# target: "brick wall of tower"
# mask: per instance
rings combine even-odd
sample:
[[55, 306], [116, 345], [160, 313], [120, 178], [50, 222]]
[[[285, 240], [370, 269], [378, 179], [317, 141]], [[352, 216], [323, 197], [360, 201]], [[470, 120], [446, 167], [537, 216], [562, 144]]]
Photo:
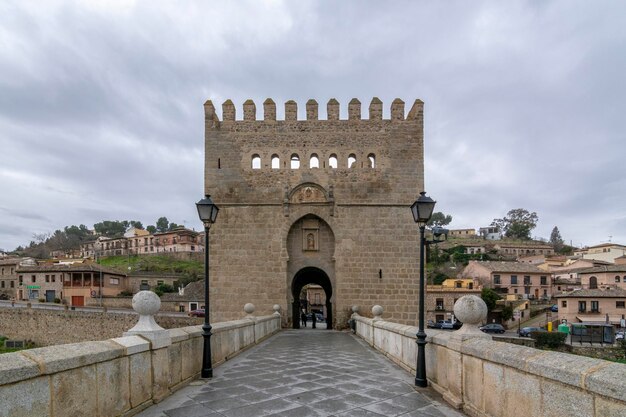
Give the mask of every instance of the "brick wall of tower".
[[[306, 253], [307, 266], [315, 266], [327, 272], [333, 283], [334, 318], [337, 326], [345, 326], [352, 304], [360, 305], [362, 313], [368, 313], [374, 303], [384, 305], [391, 320], [413, 324], [416, 318], [418, 290], [417, 276], [418, 266], [417, 230], [408, 208], [423, 188], [423, 103], [417, 99], [406, 117], [403, 102], [397, 99], [391, 104], [391, 119], [382, 119], [382, 101], [372, 99], [367, 120], [361, 117], [361, 104], [353, 99], [348, 106], [348, 120], [339, 120], [339, 104], [333, 99], [327, 105], [328, 120], [319, 120], [318, 104], [312, 99], [306, 103], [307, 120], [297, 120], [297, 103], [285, 103], [285, 120], [276, 120], [275, 104], [269, 99], [263, 103], [263, 117], [257, 120], [256, 106], [250, 99], [244, 103], [243, 120], [237, 120], [237, 111], [230, 100], [223, 104], [221, 121], [211, 101], [205, 102], [205, 190], [221, 208], [216, 224], [211, 229], [211, 311], [217, 321], [238, 317], [241, 300], [253, 300], [260, 314], [269, 313], [275, 303], [290, 313], [291, 287], [297, 255], [288, 239], [290, 229], [304, 216], [314, 214], [332, 231], [334, 254], [330, 261], [327, 255]], [[299, 155], [300, 169], [290, 169], [293, 154]], [[308, 201], [302, 187], [312, 188], [316, 197]], [[319, 168], [309, 168], [311, 155], [318, 157]], [[329, 167], [330, 156], [336, 156], [338, 168]], [[272, 158], [278, 156], [279, 168], [272, 168]], [[357, 158], [352, 167], [348, 167], [349, 157]], [[369, 156], [373, 156], [375, 164], [372, 168]]]

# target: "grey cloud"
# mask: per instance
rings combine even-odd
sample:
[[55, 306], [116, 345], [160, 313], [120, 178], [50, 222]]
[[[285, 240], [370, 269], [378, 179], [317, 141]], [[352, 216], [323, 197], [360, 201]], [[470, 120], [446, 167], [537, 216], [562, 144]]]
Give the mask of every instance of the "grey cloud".
[[[5, 214], [3, 215], [26, 220], [39, 220], [48, 222], [50, 219], [46, 217], [36, 213], [26, 211], [24, 212], [18, 210], [6, 208], [4, 207], [0, 207], [0, 210]], [[21, 227], [10, 227], [9, 230], [20, 231], [25, 230]]]
[[[201, 4], [136, 3], [128, 8], [92, 3], [81, 5], [59, 1], [35, 6], [19, 3], [0, 5], [0, 33], [8, 43], [0, 52], [0, 145], [2, 153], [0, 205], [20, 213], [45, 198], [42, 218], [30, 223], [9, 213], [4, 215], [27, 230], [52, 230], [71, 224], [91, 224], [106, 219], [137, 219], [149, 225], [160, 216], [199, 227], [193, 205], [203, 193], [203, 102], [210, 97], [219, 109], [225, 99], [232, 98], [241, 116], [241, 102], [253, 97], [260, 117], [262, 100], [272, 96], [282, 117], [284, 100], [296, 99], [303, 117], [306, 99], [317, 98], [323, 118], [326, 101], [333, 96], [339, 100], [345, 117], [349, 99], [357, 97], [366, 105], [373, 96], [380, 96], [387, 110], [394, 97], [425, 100], [426, 189], [439, 201], [438, 208], [452, 214], [458, 227], [479, 227], [519, 206], [538, 212], [541, 221], [535, 234], [547, 236], [556, 224], [565, 238], [587, 244], [598, 243], [609, 232], [626, 244], [626, 232], [614, 209], [625, 205], [622, 156], [626, 152], [622, 125], [626, 32], [621, 21], [626, 5], [577, 2], [522, 3], [462, 2], [447, 3], [348, 1]], [[31, 232], [12, 238], [14, 246], [29, 240]], [[591, 211], [600, 223], [591, 229], [586, 223]]]

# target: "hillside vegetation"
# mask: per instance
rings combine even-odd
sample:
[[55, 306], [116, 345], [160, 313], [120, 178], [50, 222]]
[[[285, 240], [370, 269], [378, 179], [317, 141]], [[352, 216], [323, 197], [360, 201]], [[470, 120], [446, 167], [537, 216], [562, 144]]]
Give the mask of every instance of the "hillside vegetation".
[[131, 272], [151, 272], [167, 274], [180, 274], [192, 277], [201, 277], [204, 270], [204, 262], [190, 259], [188, 260], [183, 260], [165, 255], [135, 256], [112, 256], [103, 258], [98, 262], [103, 266], [115, 269], [124, 273], [129, 273], [129, 266]]

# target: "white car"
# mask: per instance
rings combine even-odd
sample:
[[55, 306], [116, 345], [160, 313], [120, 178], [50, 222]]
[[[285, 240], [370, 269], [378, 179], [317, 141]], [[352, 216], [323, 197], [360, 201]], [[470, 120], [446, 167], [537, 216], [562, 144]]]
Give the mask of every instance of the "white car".
[[617, 341], [624, 340], [625, 336], [625, 332], [624, 331], [620, 331], [615, 334], [615, 340]]

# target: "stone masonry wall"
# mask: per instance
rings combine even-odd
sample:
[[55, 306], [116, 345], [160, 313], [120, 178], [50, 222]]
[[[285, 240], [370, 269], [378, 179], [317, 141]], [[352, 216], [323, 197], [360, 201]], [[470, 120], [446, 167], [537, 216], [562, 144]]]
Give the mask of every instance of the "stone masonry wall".
[[[228, 100], [223, 106], [221, 121], [211, 101], [205, 102], [205, 191], [221, 209], [216, 222], [210, 229], [211, 314], [218, 320], [227, 320], [238, 315], [238, 300], [251, 300], [262, 310], [279, 303], [285, 312], [285, 324], [291, 321], [291, 284], [300, 267], [314, 267], [326, 272], [333, 285], [333, 318], [335, 327], [346, 327], [351, 305], [385, 304], [392, 319], [401, 322], [414, 322], [418, 295], [417, 280], [419, 265], [417, 230], [408, 208], [424, 188], [423, 169], [423, 103], [417, 99], [406, 117], [403, 102], [396, 99], [391, 105], [391, 119], [382, 119], [382, 102], [374, 98], [369, 107], [369, 119], [362, 119], [361, 104], [356, 100], [350, 101], [347, 120], [339, 120], [339, 103], [331, 99], [327, 106], [328, 120], [319, 120], [317, 102], [307, 101], [307, 120], [297, 120], [296, 102], [286, 102], [286, 120], [276, 120], [275, 104], [269, 99], [263, 105], [263, 120], [257, 120], [256, 105], [250, 100], [244, 103], [244, 120], [236, 120], [235, 106]], [[320, 236], [318, 253], [304, 252], [297, 238], [289, 239], [291, 227], [297, 227], [302, 218], [314, 216], [328, 226]], [[309, 168], [309, 161], [315, 155], [319, 161], [319, 168]], [[290, 169], [291, 158], [299, 157], [300, 168]], [[337, 157], [338, 168], [330, 168], [330, 157]], [[279, 157], [279, 168], [272, 168], [272, 157]], [[253, 169], [252, 160], [260, 157], [259, 169]], [[350, 169], [347, 162], [352, 155], [357, 160]], [[372, 168], [369, 157], [376, 161]], [[324, 239], [332, 235], [333, 242]]]
[[[430, 386], [442, 394], [444, 399], [471, 416], [480, 417], [622, 417], [626, 416], [626, 365], [612, 362], [556, 352], [544, 351], [483, 338], [467, 338], [460, 343], [453, 332], [429, 329], [425, 354], [427, 378]], [[357, 335], [398, 364], [415, 373], [417, 351], [416, 338], [417, 328], [380, 319], [370, 319], [354, 314]]]
[[[102, 297], [102, 305], [108, 308], [113, 308], [132, 309], [132, 296], [119, 296], [115, 297]], [[97, 297], [89, 297], [85, 299], [85, 305], [89, 307], [100, 307], [101, 300]]]
[[[202, 365], [203, 342], [201, 326], [191, 326], [167, 330], [160, 344], [156, 345], [145, 335], [118, 337], [100, 341], [76, 343], [38, 348], [0, 355], [0, 417], [51, 417], [84, 416], [105, 417], [132, 416], [152, 405], [161, 401], [199, 376]], [[270, 316], [254, 317], [214, 324], [211, 341], [212, 363], [214, 367], [234, 356], [243, 350], [265, 339], [280, 330], [280, 316], [275, 314]]]
[[[46, 346], [86, 341], [102, 340], [119, 336], [136, 324], [138, 318], [137, 314], [93, 312], [15, 308], [0, 308], [0, 334], [14, 340], [31, 340], [38, 346]], [[167, 329], [202, 324], [203, 318], [177, 317], [160, 315], [156, 315], [155, 319], [159, 325]]]

